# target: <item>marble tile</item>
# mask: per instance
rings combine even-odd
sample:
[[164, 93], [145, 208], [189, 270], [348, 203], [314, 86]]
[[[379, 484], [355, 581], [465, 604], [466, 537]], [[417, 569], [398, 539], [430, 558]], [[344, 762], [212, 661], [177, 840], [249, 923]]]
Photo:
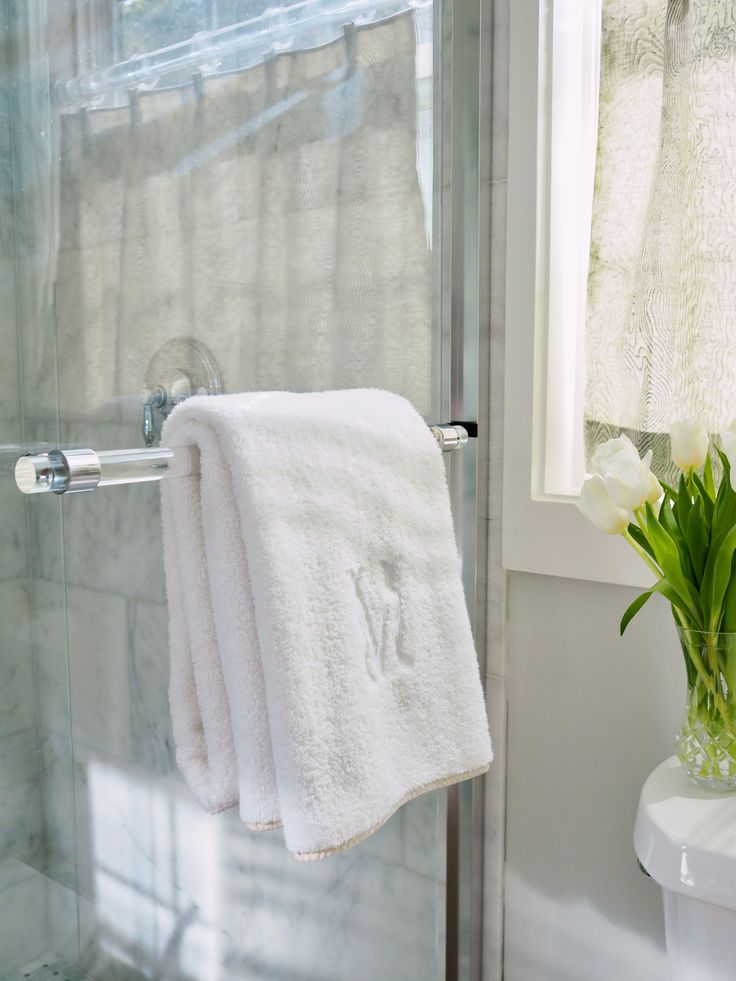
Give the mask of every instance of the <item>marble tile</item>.
[[[34, 497], [28, 508], [29, 539], [36, 546], [31, 548], [29, 557], [30, 571], [33, 578], [61, 584], [64, 578], [64, 562], [62, 516], [62, 497], [52, 494], [45, 494]], [[54, 438], [51, 442], [58, 446], [58, 441]], [[49, 445], [44, 442], [42, 449]]]
[[39, 779], [40, 761], [40, 753], [38, 745], [37, 732], [35, 727], [4, 736], [0, 740], [0, 796], [5, 791], [15, 786]]
[[31, 877], [38, 874], [33, 868], [22, 862], [12, 856], [8, 856], [0, 860], [0, 896], [14, 885]]
[[38, 780], [36, 775], [33, 779], [11, 785], [5, 788], [0, 795], [0, 860], [11, 856], [23, 862], [39, 862], [42, 856], [43, 842], [43, 804]]
[[404, 840], [406, 815], [403, 808], [397, 812], [380, 828], [361, 844], [365, 855], [391, 864], [402, 863], [404, 854]]
[[66, 593], [63, 582], [34, 577], [32, 581], [32, 622], [30, 631], [33, 641], [33, 657], [38, 708], [39, 725], [42, 732], [62, 735], [68, 738], [70, 710], [69, 701], [69, 665], [67, 653], [67, 622]]
[[30, 642], [28, 593], [25, 581], [0, 582], [0, 739], [15, 732], [29, 730], [36, 725], [33, 692], [33, 673]]
[[[12, 90], [9, 77], [5, 73], [0, 80], [0, 184], [0, 257], [13, 257], [15, 252], [14, 237], [15, 228], [13, 200], [14, 196], [12, 132]], [[7, 12], [3, 7], [0, 11], [0, 29], [4, 37], [8, 36]]]
[[[17, 419], [20, 414], [20, 395], [16, 305], [16, 268], [14, 258], [5, 258], [0, 255], [0, 310], [3, 314], [0, 318], [0, 417], [2, 421]], [[10, 442], [18, 438], [17, 432], [3, 425], [2, 442]], [[0, 231], [0, 249], [2, 249], [2, 231]], [[2, 180], [2, 167], [0, 163], [0, 180]], [[0, 201], [0, 220], [3, 209]]]
[[131, 746], [130, 717], [130, 664], [128, 648], [127, 607], [124, 598], [104, 592], [73, 586], [67, 586], [67, 606], [72, 725], [75, 747], [79, 743], [107, 755], [123, 759], [129, 759]]
[[349, 978], [360, 981], [389, 976], [395, 981], [442, 978], [443, 972], [436, 940], [437, 893], [433, 882], [399, 867], [375, 860], [356, 849], [334, 859], [307, 867], [285, 864], [282, 851], [271, 844], [269, 856], [264, 843], [253, 855], [253, 864], [240, 864], [228, 885], [239, 901], [223, 903], [224, 934], [232, 939], [225, 943], [225, 966], [246, 978], [254, 976], [277, 979], [318, 977], [327, 981]]
[[42, 875], [34, 874], [12, 885], [7, 889], [0, 893], [0, 970], [7, 972], [19, 965], [25, 964], [46, 951], [45, 885]]
[[128, 629], [130, 645], [131, 725], [131, 741], [132, 759], [141, 767], [164, 775], [174, 773], [176, 768], [168, 698], [169, 664], [168, 639], [168, 612], [165, 605], [137, 599], [128, 603]]
[[46, 874], [68, 890], [76, 890], [77, 882], [76, 857], [76, 814], [74, 786], [74, 769], [69, 735], [68, 731], [59, 733], [48, 730], [43, 733], [41, 750], [42, 766], [40, 777], [43, 800], [45, 833], [44, 838], [43, 867]]
[[29, 963], [27, 962], [20, 966], [13, 973], [1, 975], [0, 981], [87, 981], [87, 977], [66, 959], [57, 959], [55, 952], [42, 954]]
[[[0, 475], [0, 552], [2, 559], [0, 566], [0, 581], [19, 579], [27, 574], [28, 558], [28, 542], [25, 515], [25, 499], [18, 491], [9, 475]], [[17, 458], [24, 451], [13, 448], [7, 455], [11, 456], [13, 466]], [[5, 438], [5, 426], [0, 422], [3, 432], [1, 437]]]
[[284, 849], [280, 833], [253, 834], [242, 826], [233, 812], [213, 818], [196, 806], [180, 781], [150, 776], [145, 771], [92, 759], [86, 764], [78, 810], [86, 815], [80, 822], [80, 861], [89, 884], [81, 908], [88, 970], [107, 978], [148, 977], [204, 980], [216, 977], [337, 981], [391, 977], [393, 981], [431, 980], [443, 976], [437, 929], [439, 890], [435, 881], [359, 847], [325, 862], [298, 863]]
[[447, 791], [441, 790], [430, 794], [423, 795], [410, 802], [401, 809], [402, 821], [402, 851], [401, 862], [407, 869], [436, 881], [444, 882], [446, 817], [447, 809]]
[[76, 892], [52, 878], [46, 878], [46, 897], [48, 921], [48, 948], [64, 961], [73, 965], [78, 963], [80, 954], [78, 899]]
[[41, 55], [42, 35], [36, 11], [12, 0], [8, 5], [12, 51], [12, 79], [11, 96], [14, 182], [13, 205], [15, 220], [13, 242], [17, 254], [37, 255], [50, 242], [51, 233], [53, 180], [51, 163], [50, 88], [46, 79]]
[[[103, 590], [126, 597], [164, 603], [165, 597], [159, 491], [157, 484], [139, 484], [105, 489], [91, 495], [72, 496], [64, 501], [66, 568], [67, 581], [73, 584]], [[66, 444], [104, 449], [141, 446], [142, 410], [138, 396], [110, 401], [98, 407], [94, 415], [82, 420], [65, 419], [61, 437]]]
[[47, 425], [53, 424], [57, 417], [56, 324], [54, 297], [54, 282], [55, 264], [47, 243], [41, 242], [27, 254], [19, 253], [16, 258], [16, 303], [20, 333], [21, 377], [24, 396], [25, 415], [48, 421]]
[[165, 591], [160, 514], [159, 490], [156, 485], [139, 484], [105, 489], [90, 495], [73, 496], [64, 502], [65, 540], [68, 582], [129, 598], [138, 598], [161, 603], [165, 602]]

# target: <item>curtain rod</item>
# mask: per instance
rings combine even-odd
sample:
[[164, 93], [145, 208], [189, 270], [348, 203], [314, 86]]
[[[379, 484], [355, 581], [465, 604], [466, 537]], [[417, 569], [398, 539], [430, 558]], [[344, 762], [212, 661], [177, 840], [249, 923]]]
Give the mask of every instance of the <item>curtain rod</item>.
[[301, 0], [291, 6], [271, 8], [253, 18], [215, 31], [198, 33], [188, 40], [145, 54], [137, 55], [109, 67], [85, 73], [73, 79], [56, 81], [53, 94], [60, 105], [70, 107], [94, 104], [111, 92], [141, 88], [153, 88], [159, 79], [175, 71], [191, 68], [205, 74], [218, 71], [226, 56], [252, 49], [260, 59], [270, 50], [289, 50], [303, 30], [330, 24], [341, 27], [349, 23], [372, 23], [405, 11], [429, 8], [433, 0], [339, 0], [331, 3], [314, 0]]

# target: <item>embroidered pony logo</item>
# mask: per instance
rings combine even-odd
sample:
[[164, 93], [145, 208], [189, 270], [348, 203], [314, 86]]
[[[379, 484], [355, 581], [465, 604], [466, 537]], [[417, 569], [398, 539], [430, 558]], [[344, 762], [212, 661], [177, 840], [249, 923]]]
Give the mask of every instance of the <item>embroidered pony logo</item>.
[[396, 562], [384, 561], [369, 569], [363, 567], [352, 573], [353, 582], [365, 620], [364, 629], [366, 642], [364, 651], [367, 671], [374, 680], [393, 673], [404, 659], [401, 653], [401, 601], [398, 585], [398, 567]]

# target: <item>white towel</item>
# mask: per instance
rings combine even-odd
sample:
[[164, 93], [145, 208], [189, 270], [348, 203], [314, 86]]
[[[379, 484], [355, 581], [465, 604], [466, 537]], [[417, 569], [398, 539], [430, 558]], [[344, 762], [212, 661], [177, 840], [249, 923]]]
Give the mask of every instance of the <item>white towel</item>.
[[259, 829], [283, 823], [287, 847], [303, 860], [319, 858], [356, 844], [383, 824], [403, 803], [422, 793], [485, 772], [492, 757], [480, 677], [463, 594], [442, 457], [426, 424], [405, 399], [380, 390], [358, 390], [303, 394], [281, 392], [192, 398], [173, 410], [161, 437], [166, 445], [194, 444], [199, 448], [201, 477], [163, 481], [164, 542], [171, 631], [171, 704], [178, 763], [195, 797], [212, 812], [239, 803], [242, 820]]

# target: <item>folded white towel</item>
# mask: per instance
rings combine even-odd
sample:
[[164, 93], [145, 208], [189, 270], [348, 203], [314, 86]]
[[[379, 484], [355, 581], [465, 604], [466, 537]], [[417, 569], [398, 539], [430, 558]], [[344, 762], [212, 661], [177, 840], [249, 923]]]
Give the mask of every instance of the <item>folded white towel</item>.
[[383, 391], [359, 390], [304, 394], [272, 393], [192, 398], [175, 409], [163, 430], [165, 445], [195, 444], [199, 449], [201, 477], [163, 481], [165, 559], [171, 623], [171, 704], [178, 763], [196, 798], [213, 812], [239, 801], [242, 820], [259, 829], [283, 822], [287, 846], [301, 859], [319, 858], [353, 845], [377, 829], [402, 803], [425, 792], [484, 772], [492, 756], [477, 662], [463, 595], [442, 457], [426, 424], [406, 400]]

